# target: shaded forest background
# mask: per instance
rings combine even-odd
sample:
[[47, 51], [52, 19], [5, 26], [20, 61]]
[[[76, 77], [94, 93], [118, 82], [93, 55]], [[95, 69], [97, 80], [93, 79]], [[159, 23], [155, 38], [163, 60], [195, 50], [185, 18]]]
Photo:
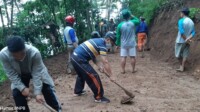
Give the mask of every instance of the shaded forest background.
[[[5, 46], [5, 42], [7, 38], [13, 35], [20, 35], [25, 39], [27, 43], [36, 46], [41, 52], [43, 58], [48, 58], [49, 56], [53, 56], [66, 50], [65, 44], [63, 42], [63, 32], [65, 25], [64, 18], [68, 15], [73, 15], [76, 20], [75, 29], [80, 42], [90, 38], [90, 35], [93, 30], [95, 30], [95, 25], [99, 23], [103, 19], [108, 21], [111, 19], [111, 14], [114, 10], [118, 10], [117, 16], [114, 20], [117, 25], [122, 19], [120, 11], [126, 8], [130, 9], [133, 14], [138, 17], [142, 16], [146, 18], [146, 22], [150, 25], [153, 20], [159, 12], [165, 11], [166, 9], [170, 10], [171, 6], [176, 5], [183, 5], [183, 0], [30, 0], [23, 4], [21, 0], [1, 0], [0, 5], [0, 18], [2, 25], [0, 28], [0, 50]], [[191, 18], [199, 20], [198, 16], [200, 9], [198, 8], [191, 8]], [[2, 67], [0, 67], [0, 83], [7, 79], [3, 71]], [[102, 18], [99, 10], [106, 9], [107, 16], [106, 18]], [[121, 4], [122, 8], [118, 9], [117, 2]]]

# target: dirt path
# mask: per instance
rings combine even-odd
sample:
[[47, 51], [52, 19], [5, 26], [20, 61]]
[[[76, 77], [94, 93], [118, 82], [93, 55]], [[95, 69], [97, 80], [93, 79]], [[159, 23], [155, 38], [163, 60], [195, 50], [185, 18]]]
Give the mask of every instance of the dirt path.
[[[200, 112], [200, 82], [189, 74], [185, 73], [178, 73], [171, 67], [166, 63], [159, 62], [154, 59], [151, 59], [148, 53], [146, 53], [146, 57], [143, 59], [139, 57], [137, 59], [137, 68], [138, 72], [134, 74], [131, 73], [130, 64], [127, 64], [127, 74], [120, 74], [120, 67], [119, 63], [120, 57], [116, 54], [109, 54], [109, 58], [112, 66], [114, 75], [118, 78], [120, 83], [125, 87], [133, 92], [136, 96], [132, 105], [122, 105], [119, 103], [121, 98], [124, 94], [120, 89], [109, 81], [107, 77], [102, 74], [100, 76], [102, 80], [105, 91], [105, 95], [111, 100], [111, 104], [97, 104], [93, 102], [92, 93], [88, 87], [86, 87], [87, 92], [87, 96], [77, 97], [73, 97], [73, 91], [75, 79], [75, 76], [65, 75], [65, 62], [62, 60], [65, 60], [64, 55], [62, 54], [56, 57], [51, 58], [46, 61], [47, 66], [50, 72], [53, 76], [55, 81], [57, 93], [62, 104], [63, 112]], [[49, 112], [44, 107], [38, 104], [34, 103], [36, 101], [32, 99], [29, 103], [32, 112]], [[1, 103], [4, 103], [0, 102], [1, 105], [8, 106]], [[6, 102], [4, 99], [0, 98], [2, 100]], [[4, 89], [0, 91], [6, 91]]]

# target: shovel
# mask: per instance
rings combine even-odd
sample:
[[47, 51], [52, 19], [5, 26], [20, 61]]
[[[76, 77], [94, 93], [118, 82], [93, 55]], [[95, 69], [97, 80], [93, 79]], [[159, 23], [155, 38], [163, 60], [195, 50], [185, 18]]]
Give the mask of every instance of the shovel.
[[50, 112], [58, 112], [51, 107], [45, 102], [41, 104], [43, 105], [43, 106], [47, 108]]
[[[118, 83], [114, 81], [112, 81], [113, 83], [123, 90], [128, 97], [123, 97], [122, 101], [121, 99], [121, 104], [126, 104], [131, 102], [131, 100], [136, 96], [134, 95], [129, 91], [125, 88], [123, 87]], [[108, 74], [104, 72], [106, 76], [110, 77], [109, 76]]]

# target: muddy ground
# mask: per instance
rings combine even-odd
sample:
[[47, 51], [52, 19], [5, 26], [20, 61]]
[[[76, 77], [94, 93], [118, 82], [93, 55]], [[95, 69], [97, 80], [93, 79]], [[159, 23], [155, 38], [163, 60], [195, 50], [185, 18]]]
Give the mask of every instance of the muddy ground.
[[[191, 46], [191, 51], [190, 62], [187, 67], [187, 71], [183, 73], [179, 73], [174, 70], [178, 67], [178, 63], [174, 57], [174, 44], [177, 33], [177, 28], [176, 28], [179, 15], [178, 9], [181, 9], [176, 7], [169, 10], [164, 11], [158, 15], [154, 21], [150, 30], [152, 39], [151, 44], [152, 50], [145, 53], [145, 58], [140, 58], [140, 56], [137, 57], [137, 63], [136, 67], [138, 72], [134, 74], [131, 73], [130, 63], [127, 63], [127, 74], [120, 74], [120, 59], [119, 54], [109, 54], [108, 58], [109, 58], [112, 68], [114, 75], [122, 85], [134, 93], [136, 96], [131, 105], [121, 105], [120, 102], [121, 97], [125, 95], [117, 86], [110, 82], [108, 78], [104, 75], [100, 73], [100, 76], [105, 90], [105, 94], [112, 102], [108, 104], [98, 104], [94, 103], [93, 95], [89, 88], [86, 85], [87, 96], [77, 97], [73, 96], [73, 91], [75, 80], [75, 76], [67, 75], [66, 72], [66, 53], [61, 54], [55, 57], [50, 58], [44, 61], [55, 82], [56, 86], [57, 94], [59, 98], [63, 108], [63, 112], [200, 112], [200, 71], [199, 67], [200, 63], [200, 56], [199, 52], [200, 48], [198, 38], [199, 40], [200, 33], [198, 32], [200, 28], [200, 23], [196, 23], [196, 27], [197, 33], [196, 38], [194, 42]], [[14, 106], [8, 80], [7, 82], [0, 86], [0, 106]], [[49, 112], [46, 108], [39, 104], [35, 103], [35, 99], [31, 99], [29, 103], [31, 112]], [[200, 0], [185, 0], [185, 6], [194, 7], [200, 7]]]
[[[105, 94], [112, 102], [108, 104], [96, 104], [93, 99], [93, 95], [90, 89], [86, 86], [87, 96], [76, 97], [73, 95], [73, 91], [75, 80], [75, 76], [67, 75], [65, 68], [65, 55], [61, 54], [55, 57], [45, 60], [45, 63], [51, 75], [52, 75], [56, 85], [57, 94], [59, 98], [63, 108], [63, 112], [200, 112], [200, 81], [191, 74], [186, 72], [187, 73], [179, 73], [175, 71], [175, 66], [173, 67], [168, 64], [164, 62], [159, 61], [155, 59], [152, 59], [147, 51], [144, 58], [137, 57], [137, 65], [136, 67], [138, 72], [134, 74], [131, 73], [130, 63], [127, 63], [127, 74], [120, 74], [120, 68], [119, 61], [120, 59], [119, 54], [109, 54], [109, 58], [112, 68], [114, 75], [118, 80], [117, 81], [136, 95], [135, 99], [133, 100], [133, 104], [129, 105], [121, 105], [120, 102], [121, 97], [125, 95], [123, 91], [118, 88], [117, 86], [110, 82], [108, 78], [105, 75], [101, 74], [100, 75], [105, 90]], [[1, 88], [0, 93], [2, 97], [0, 99], [0, 105], [3, 106], [14, 105], [12, 101], [11, 95], [8, 84], [4, 84]], [[32, 112], [49, 112], [46, 108], [39, 104], [37, 104], [33, 98], [29, 103]]]

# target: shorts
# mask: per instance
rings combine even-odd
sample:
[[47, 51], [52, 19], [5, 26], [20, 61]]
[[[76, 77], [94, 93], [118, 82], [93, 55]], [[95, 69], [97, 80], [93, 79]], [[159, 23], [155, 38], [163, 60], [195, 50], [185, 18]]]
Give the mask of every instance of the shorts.
[[184, 43], [176, 43], [175, 48], [175, 54], [176, 58], [187, 58], [189, 56], [189, 52], [190, 44]]
[[141, 50], [142, 50], [142, 46], [146, 45], [145, 44], [145, 41], [147, 36], [146, 33], [138, 33], [138, 49]]
[[67, 49], [70, 54], [72, 54], [75, 48], [73, 45], [67, 45]]
[[121, 48], [120, 55], [123, 57], [130, 56], [131, 57], [135, 57], [136, 55], [136, 47], [131, 47], [129, 48]]

